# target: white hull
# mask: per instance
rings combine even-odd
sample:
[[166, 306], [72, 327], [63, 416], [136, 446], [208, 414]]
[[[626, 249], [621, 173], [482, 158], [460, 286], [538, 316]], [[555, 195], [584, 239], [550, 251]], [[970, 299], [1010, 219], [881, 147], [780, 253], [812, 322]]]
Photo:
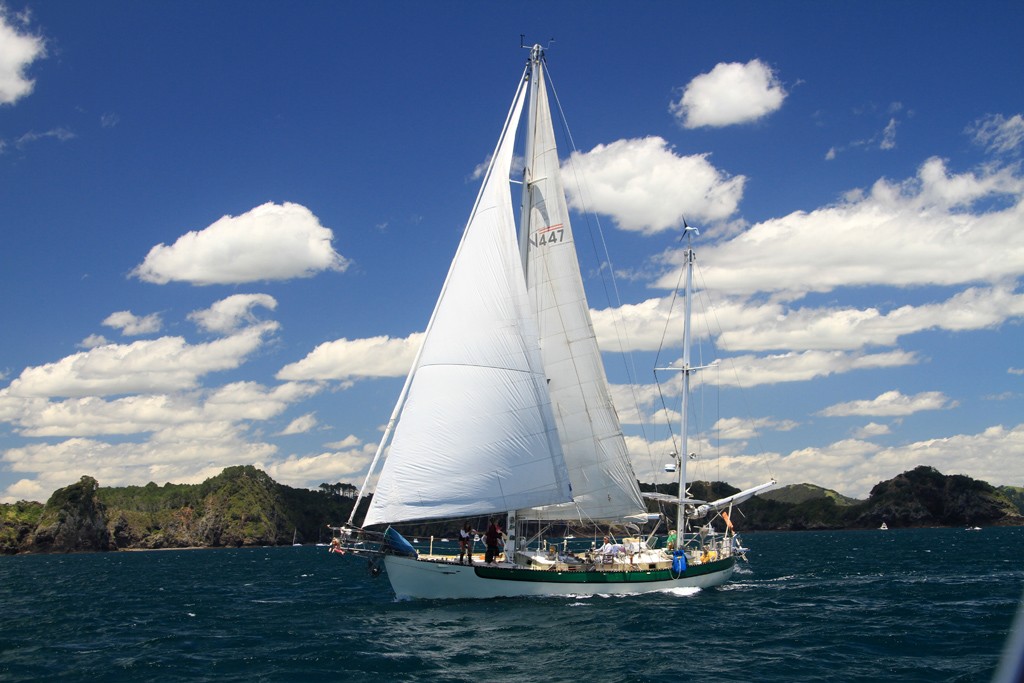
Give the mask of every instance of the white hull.
[[[724, 584], [732, 575], [736, 566], [733, 561], [721, 562], [721, 570], [694, 575], [686, 575], [675, 579], [668, 577], [663, 580], [642, 580], [643, 576], [653, 573], [640, 571], [630, 573], [639, 576], [641, 580], [608, 581], [586, 581], [588, 576], [600, 575], [600, 572], [551, 572], [511, 568], [495, 570], [489, 567], [480, 567], [481, 572], [492, 574], [494, 578], [481, 576], [476, 566], [421, 560], [387, 554], [384, 559], [387, 575], [397, 597], [401, 599], [480, 599], [507, 597], [604, 595], [621, 595], [636, 594], [680, 588], [705, 588]], [[551, 573], [553, 580], [535, 579]]]

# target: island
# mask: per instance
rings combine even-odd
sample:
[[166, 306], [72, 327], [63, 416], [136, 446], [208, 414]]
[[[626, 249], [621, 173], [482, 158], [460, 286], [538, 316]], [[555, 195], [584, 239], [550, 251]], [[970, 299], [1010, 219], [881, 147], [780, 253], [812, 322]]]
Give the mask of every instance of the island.
[[[288, 487], [253, 466], [234, 466], [199, 484], [148, 484], [144, 486], [102, 487], [90, 475], [54, 492], [45, 504], [28, 501], [0, 505], [0, 554], [90, 552], [101, 551], [289, 545], [330, 541], [331, 527], [346, 523], [356, 502], [356, 487], [346, 483], [322, 484], [317, 490]], [[920, 466], [874, 486], [866, 500], [853, 499], [824, 488], [805, 483], [778, 487], [743, 503], [735, 520], [740, 531], [877, 529], [884, 523], [888, 529], [915, 527], [972, 527], [1024, 525], [1024, 487], [997, 486], [963, 475], [944, 475], [932, 467]], [[690, 493], [696, 499], [714, 500], [740, 491], [725, 482], [691, 482]], [[459, 519], [440, 523], [403, 525], [402, 532], [413, 536], [448, 535], [460, 526]], [[640, 484], [641, 490], [676, 495], [675, 485]], [[361, 518], [369, 499], [362, 500], [356, 519]], [[651, 501], [651, 512], [659, 511]]]

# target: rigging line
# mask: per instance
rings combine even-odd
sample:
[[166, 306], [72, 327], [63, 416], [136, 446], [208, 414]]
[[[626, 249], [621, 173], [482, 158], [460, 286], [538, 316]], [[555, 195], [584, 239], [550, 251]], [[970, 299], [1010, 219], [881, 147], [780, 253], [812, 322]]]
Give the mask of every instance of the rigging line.
[[[613, 325], [618, 339], [619, 347], [629, 384], [634, 406], [639, 417], [638, 424], [645, 443], [647, 445], [649, 465], [653, 466], [653, 455], [650, 451], [650, 442], [642, 412], [640, 408], [636, 384], [638, 375], [633, 354], [624, 350], [629, 348], [630, 341], [627, 328], [621, 323]], [[607, 266], [614, 298], [609, 295], [608, 282], [602, 273], [602, 283], [607, 301], [614, 301], [615, 306], [621, 309], [622, 305], [621, 296], [614, 277], [614, 269], [600, 219], [595, 216], [593, 221], [596, 225], [597, 231], [604, 254], [604, 262]], [[549, 69], [545, 69], [546, 79], [558, 110], [562, 129], [572, 151], [578, 153], [579, 151], [570, 130]], [[583, 212], [594, 252], [600, 262], [600, 253], [597, 248], [589, 210]], [[573, 177], [583, 199], [583, 195], [589, 196], [589, 190], [584, 179], [573, 164]]]
[[661, 365], [660, 359], [662, 351], [665, 347], [669, 328], [671, 324], [672, 313], [675, 309], [679, 296], [679, 291], [684, 274], [684, 269], [679, 269], [679, 275], [676, 285], [672, 291], [669, 307], [655, 359], [654, 367], [655, 367], [654, 373], [655, 385], [658, 391], [662, 406], [666, 416], [666, 424], [668, 428], [673, 449], [677, 454], [679, 451], [679, 446], [676, 441], [676, 435], [674, 431], [672, 421], [667, 419], [669, 411], [660, 380], [658, 378], [656, 368]]
[[[727, 362], [733, 373], [735, 385], [739, 391], [743, 408], [746, 414], [746, 419], [753, 433], [753, 438], [757, 446], [757, 454], [773, 479], [775, 478], [772, 466], [765, 455], [765, 450], [760, 437], [760, 433], [755, 427], [746, 393], [746, 387], [741, 381], [733, 358], [727, 358], [722, 362]], [[709, 321], [712, 316], [720, 336], [722, 332], [722, 327], [717, 315], [716, 309], [709, 304], [705, 309], [711, 311], [711, 315], [705, 317], [705, 323], [708, 328], [709, 339], [714, 339]], [[706, 293], [708, 291], [703, 272], [697, 265], [697, 273], [702, 285], [702, 291]]]

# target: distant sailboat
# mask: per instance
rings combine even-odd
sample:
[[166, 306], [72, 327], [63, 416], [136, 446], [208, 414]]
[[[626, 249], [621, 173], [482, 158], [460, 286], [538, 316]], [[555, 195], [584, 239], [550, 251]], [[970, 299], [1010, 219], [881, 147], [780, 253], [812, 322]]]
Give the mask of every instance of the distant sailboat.
[[[581, 278], [562, 181], [547, 90], [544, 50], [534, 45], [474, 207], [411, 370], [349, 519], [350, 524], [387, 443], [391, 443], [362, 527], [347, 528], [341, 537], [354, 554], [370, 555], [375, 571], [383, 563], [394, 592], [400, 597], [439, 598], [638, 593], [682, 587], [708, 587], [725, 583], [735, 570], [734, 529], [727, 512], [775, 481], [711, 503], [687, 498], [684, 458], [679, 469], [679, 494], [666, 501], [677, 506], [678, 548], [656, 548], [655, 534], [610, 540], [602, 548], [578, 555], [541, 539], [550, 524], [604, 525], [605, 529], [639, 528], [649, 517], [630, 460], [603, 366]], [[460, 565], [453, 558], [419, 554], [391, 525], [381, 534], [366, 528], [402, 522], [500, 515], [508, 532], [501, 561]], [[517, 130], [525, 107], [527, 121], [520, 235], [516, 235], [510, 175]], [[690, 308], [694, 251], [687, 249], [683, 364], [683, 416], [687, 414], [690, 373]], [[710, 515], [723, 517], [727, 532], [713, 535], [709, 523], [697, 521]], [[682, 452], [686, 452], [686, 424], [684, 416]]]
[[879, 530], [884, 530], [882, 531], [888, 530], [888, 527], [886, 523], [884, 522], [880, 525]]
[[302, 544], [298, 542], [297, 535], [297, 528], [295, 528], [293, 532], [293, 541], [292, 546], [301, 546]]

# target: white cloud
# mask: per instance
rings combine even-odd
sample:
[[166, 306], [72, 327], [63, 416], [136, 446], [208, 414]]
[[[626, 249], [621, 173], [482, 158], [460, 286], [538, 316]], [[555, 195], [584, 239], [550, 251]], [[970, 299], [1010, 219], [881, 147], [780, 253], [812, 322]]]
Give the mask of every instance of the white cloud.
[[[1024, 273], [1024, 235], [1019, 228], [1024, 222], [1024, 180], [1010, 167], [989, 167], [976, 172], [950, 174], [943, 160], [933, 157], [920, 166], [916, 177], [897, 184], [884, 179], [877, 181], [867, 194], [852, 192], [846, 202], [808, 212], [801, 211], [755, 224], [737, 237], [698, 250], [704, 278], [714, 284], [716, 290], [737, 293], [830, 291], [843, 286], [886, 285], [902, 287], [926, 285], [952, 285], [976, 282], [997, 283]], [[656, 283], [665, 289], [676, 287], [679, 272], [673, 269]], [[666, 262], [681, 264], [681, 249], [667, 254]], [[973, 215], [967, 210], [982, 203], [987, 209]]]
[[203, 429], [195, 425], [210, 424], [232, 424], [246, 420], [264, 421], [281, 415], [291, 405], [320, 391], [320, 385], [305, 383], [286, 383], [270, 389], [253, 382], [236, 382], [215, 389], [171, 394], [141, 394], [107, 400], [94, 396], [54, 401], [38, 398], [20, 398], [0, 391], [0, 419], [15, 425], [20, 435], [30, 437], [63, 437], [137, 434], [172, 429]]
[[160, 315], [156, 313], [141, 317], [133, 314], [129, 311], [120, 311], [111, 314], [103, 321], [103, 325], [121, 330], [122, 334], [129, 336], [134, 336], [154, 333], [160, 331], [162, 324]]
[[4, 7], [0, 4], [0, 105], [14, 103], [31, 93], [34, 87], [34, 81], [26, 76], [26, 70], [36, 60], [46, 56], [45, 42], [41, 37], [25, 33], [17, 26], [12, 24]]
[[341, 480], [353, 480], [367, 468], [376, 449], [376, 444], [363, 444], [357, 440], [341, 449], [309, 456], [292, 455], [283, 460], [257, 465], [278, 482], [292, 486], [312, 488], [323, 482], [333, 482]]
[[898, 307], [884, 314], [876, 308], [812, 308], [789, 310], [776, 303], [777, 316], [755, 315], [747, 318], [748, 324], [732, 329], [724, 329], [717, 341], [719, 348], [734, 350], [805, 349], [855, 349], [875, 345], [895, 346], [899, 337], [930, 329], [962, 331], [994, 328], [1007, 320], [1024, 316], [1024, 293], [1015, 294], [1010, 287], [1001, 286], [989, 288], [969, 288], [940, 303]]
[[89, 349], [105, 345], [111, 343], [102, 335], [92, 334], [83, 339], [77, 346], [81, 348]]
[[772, 418], [744, 418], [735, 417], [731, 418], [719, 418], [711, 428], [710, 432], [719, 439], [737, 440], [742, 439], [749, 439], [759, 436], [763, 430], [784, 431], [789, 431], [799, 426], [796, 422], [789, 420], [779, 420]]
[[[287, 383], [269, 389], [252, 382], [238, 382], [210, 391], [198, 391], [169, 395], [135, 395], [107, 401], [95, 396], [52, 403], [40, 398], [19, 399], [0, 391], [0, 419], [18, 426], [19, 435], [31, 437], [73, 437], [57, 443], [32, 444], [4, 451], [1, 458], [10, 472], [32, 473], [0, 494], [0, 501], [24, 498], [44, 500], [54, 489], [76, 480], [82, 473], [94, 476], [105, 486], [137, 484], [147, 481], [197, 483], [220, 472], [226, 465], [261, 464], [277, 454], [277, 447], [249, 437], [247, 422], [269, 420], [282, 414], [288, 407], [320, 391], [319, 384]], [[103, 435], [124, 437], [145, 432], [149, 436], [144, 440], [101, 441], [90, 437]], [[292, 422], [288, 429], [316, 424], [311, 414]]]
[[669, 424], [675, 425], [679, 423], [679, 397], [681, 390], [680, 374], [676, 373], [661, 384], [614, 384], [609, 387], [613, 402], [621, 424], [643, 424], [659, 426]]
[[279, 434], [282, 435], [289, 435], [302, 434], [310, 431], [317, 426], [318, 422], [314, 413], [309, 413], [298, 417], [291, 421]]
[[[713, 321], [713, 329], [706, 325], [694, 325], [693, 341], [705, 339], [710, 331], [715, 334], [715, 347], [729, 351], [808, 350], [854, 350], [874, 346], [894, 346], [901, 337], [932, 329], [960, 332], [995, 328], [1008, 321], [1024, 317], [1024, 293], [1015, 293], [1010, 286], [1000, 285], [993, 287], [971, 287], [943, 301], [916, 306], [904, 305], [885, 312], [877, 308], [789, 307], [781, 296], [768, 300], [723, 297], [711, 304], [704, 302], [710, 295], [698, 291], [697, 300], [705, 306], [704, 315]], [[682, 342], [681, 300], [669, 296], [590, 312], [601, 349], [608, 351], [645, 351], [678, 347]]]
[[888, 150], [896, 148], [896, 132], [897, 122], [895, 118], [891, 118], [889, 122], [884, 129], [880, 146], [881, 150]]
[[966, 132], [972, 136], [975, 143], [986, 148], [991, 152], [1004, 154], [1018, 152], [1024, 142], [1024, 116], [1017, 114], [1009, 118], [996, 114], [979, 119], [967, 128]]
[[565, 165], [566, 177], [585, 177], [585, 185], [582, 189], [569, 182], [566, 187], [570, 206], [611, 216], [622, 229], [650, 234], [678, 227], [684, 213], [689, 220], [721, 221], [735, 213], [744, 188], [745, 176], [728, 176], [714, 167], [704, 155], [678, 156], [664, 139], [653, 136], [640, 139], [619, 140], [608, 145], [598, 145], [587, 153], [574, 152]]
[[773, 70], [760, 60], [755, 59], [745, 64], [737, 63], [719, 63], [708, 73], [697, 76], [686, 86], [680, 100], [670, 105], [670, 111], [686, 128], [719, 127], [756, 121], [781, 108], [787, 94]]
[[22, 149], [31, 143], [36, 142], [40, 140], [53, 139], [63, 142], [77, 137], [74, 132], [64, 127], [58, 127], [40, 133], [34, 131], [30, 131], [16, 138], [14, 144], [18, 149]]
[[277, 308], [277, 301], [272, 296], [265, 294], [236, 294], [216, 302], [209, 308], [193, 312], [188, 315], [188, 319], [196, 323], [199, 328], [209, 332], [229, 334], [233, 332], [243, 325], [254, 325], [257, 321], [252, 311], [255, 307], [260, 306], [272, 311]]
[[302, 382], [286, 382], [275, 387], [268, 388], [258, 383], [249, 381], [231, 383], [211, 391], [204, 405], [204, 411], [207, 417], [230, 421], [247, 420], [268, 420], [281, 414], [289, 406], [316, 394], [322, 390], [322, 385]]
[[[812, 483], [860, 499], [866, 498], [874, 485], [921, 465], [931, 466], [946, 474], [966, 474], [994, 485], [1017, 485], [1024, 480], [1024, 460], [1018, 456], [1024, 449], [1024, 423], [1009, 429], [999, 425], [988, 428], [977, 434], [961, 434], [886, 448], [858, 438], [838, 441], [827, 446], [798, 449], [787, 454], [773, 453], [749, 454], [744, 443], [738, 443], [739, 448], [714, 450], [699, 440], [691, 451], [708, 453], [719, 452], [720, 456], [706, 456], [691, 465], [689, 479], [720, 479], [741, 488], [759, 484], [774, 476], [782, 484]], [[649, 443], [638, 437], [626, 437], [637, 476], [641, 481], [668, 483], [676, 476], [661, 472], [661, 465], [668, 460], [673, 447], [668, 440]]]
[[350, 435], [338, 441], [324, 444], [326, 448], [334, 450], [341, 450], [350, 449], [361, 445], [362, 441], [354, 435]]
[[951, 400], [939, 391], [923, 392], [910, 396], [905, 395], [897, 390], [893, 390], [882, 393], [874, 399], [854, 401], [832, 405], [819, 412], [822, 416], [835, 417], [856, 415], [867, 416], [904, 416], [927, 410], [941, 410], [950, 409], [957, 406], [958, 402]]
[[182, 236], [171, 246], [160, 244], [152, 248], [142, 263], [131, 273], [145, 281], [163, 284], [173, 281], [186, 281], [197, 285], [220, 284], [236, 284], [260, 281], [310, 277], [324, 270], [345, 271], [349, 262], [332, 248], [333, 231], [319, 224], [319, 219], [303, 206], [287, 202], [283, 204], [266, 203], [236, 217], [225, 216], [201, 231], [191, 231]]
[[747, 387], [784, 382], [804, 381], [857, 370], [872, 368], [885, 368], [916, 364], [919, 360], [915, 353], [899, 350], [872, 354], [812, 350], [801, 352], [791, 352], [760, 357], [747, 355], [725, 358], [715, 370], [706, 370], [700, 374], [701, 380], [714, 385]]
[[417, 333], [403, 339], [396, 339], [385, 336], [351, 340], [344, 338], [320, 344], [304, 358], [281, 369], [277, 374], [277, 378], [283, 380], [346, 380], [359, 377], [400, 377], [408, 374], [417, 351], [422, 342], [422, 333]]
[[44, 493], [32, 497], [43, 500], [54, 490], [78, 480], [84, 473], [94, 477], [104, 486], [120, 486], [149, 482], [200, 483], [228, 466], [260, 462], [276, 454], [276, 446], [247, 440], [239, 428], [224, 424], [206, 424], [201, 431], [193, 426], [186, 430], [167, 430], [142, 443], [130, 442], [109, 443], [86, 438], [74, 438], [52, 444], [41, 443], [5, 450], [2, 458], [11, 472], [32, 473], [33, 477], [24, 479], [0, 494], [0, 502], [17, 499], [32, 490]]
[[[1018, 456], [1024, 449], [1024, 423], [1010, 429], [997, 425], [976, 434], [961, 434], [944, 438], [930, 439], [890, 448], [882, 448], [869, 442], [854, 440], [841, 441], [824, 448], [810, 448], [794, 451], [788, 455], [769, 455], [765, 460], [782, 483], [812, 483], [837, 490], [843, 494], [864, 499], [875, 484], [921, 465], [934, 467], [945, 474], [966, 474], [994, 485], [1017, 485], [1024, 480], [1024, 460]], [[730, 467], [739, 463], [731, 461]], [[730, 482], [738, 486], [744, 483]]]
[[8, 394], [15, 397], [46, 397], [57, 396], [76, 397], [139, 393], [158, 393], [194, 388], [201, 376], [214, 371], [236, 368], [263, 343], [263, 337], [277, 330], [277, 323], [268, 322], [241, 330], [236, 334], [204, 344], [190, 345], [181, 337], [163, 337], [151, 340], [141, 340], [125, 345], [105, 345], [71, 355], [53, 363], [26, 368], [0, 395]]
[[885, 435], [891, 433], [891, 429], [888, 425], [871, 422], [855, 430], [854, 437], [860, 439], [864, 439], [872, 437]]

